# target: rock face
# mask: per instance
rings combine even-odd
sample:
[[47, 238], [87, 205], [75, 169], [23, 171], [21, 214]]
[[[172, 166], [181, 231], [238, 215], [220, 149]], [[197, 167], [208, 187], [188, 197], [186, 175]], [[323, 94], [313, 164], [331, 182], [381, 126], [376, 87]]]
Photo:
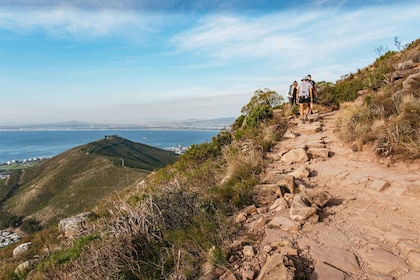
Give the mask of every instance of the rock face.
[[[337, 145], [333, 135], [324, 133], [330, 126], [335, 113], [327, 113], [320, 121], [318, 115], [312, 115], [310, 124], [298, 124], [285, 133], [295, 136], [283, 139], [268, 157], [272, 162], [262, 176], [259, 185], [254, 186], [254, 193], [259, 206], [251, 205], [238, 212], [233, 218], [243, 231], [243, 235], [229, 245], [228, 267], [233, 268], [217, 274], [214, 270], [211, 277], [201, 279], [229, 279], [269, 280], [273, 279], [350, 280], [370, 279], [393, 280], [420, 280], [420, 230], [418, 206], [420, 202], [420, 167], [414, 171], [381, 166], [362, 154], [355, 154], [351, 149]], [[409, 192], [410, 196], [404, 197], [404, 192]]]

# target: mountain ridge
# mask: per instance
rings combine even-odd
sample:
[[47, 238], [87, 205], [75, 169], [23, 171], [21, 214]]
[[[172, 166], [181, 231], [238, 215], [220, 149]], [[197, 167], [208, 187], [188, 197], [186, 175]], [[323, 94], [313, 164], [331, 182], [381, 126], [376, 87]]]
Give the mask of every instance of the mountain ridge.
[[118, 136], [107, 136], [102, 139], [80, 146], [76, 147], [21, 171], [20, 177], [13, 191], [13, 195], [6, 200], [3, 205], [5, 209], [25, 219], [34, 219], [44, 225], [56, 222], [62, 218], [89, 209], [113, 191], [120, 190], [129, 186], [141, 179], [154, 170], [176, 161], [178, 157], [175, 153], [147, 145], [133, 142]]

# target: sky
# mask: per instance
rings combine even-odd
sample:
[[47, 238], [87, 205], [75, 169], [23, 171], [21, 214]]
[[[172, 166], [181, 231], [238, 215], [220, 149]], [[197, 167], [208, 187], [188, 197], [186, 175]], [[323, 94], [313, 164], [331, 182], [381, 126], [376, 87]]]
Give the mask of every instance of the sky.
[[287, 86], [309, 73], [315, 81], [337, 82], [341, 76], [365, 67], [374, 62], [380, 49], [396, 50], [395, 38], [404, 45], [420, 38], [420, 0], [314, 0], [292, 1], [267, 0], [35, 0], [0, 0], [0, 124], [25, 124], [73, 121], [134, 124], [143, 122], [238, 117], [257, 89], [271, 89], [286, 98]]

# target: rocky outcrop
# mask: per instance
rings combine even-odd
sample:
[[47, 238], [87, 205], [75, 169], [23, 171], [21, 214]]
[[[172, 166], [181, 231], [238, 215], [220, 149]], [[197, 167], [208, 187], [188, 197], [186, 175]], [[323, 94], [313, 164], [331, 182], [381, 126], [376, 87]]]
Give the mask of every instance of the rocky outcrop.
[[10, 245], [20, 240], [21, 237], [18, 234], [3, 230], [0, 230], [0, 248], [2, 248]]
[[60, 234], [65, 238], [74, 239], [82, 235], [86, 234], [87, 228], [86, 229], [85, 224], [86, 220], [93, 214], [90, 212], [85, 212], [72, 217], [67, 218], [63, 219], [60, 221], [58, 226]]

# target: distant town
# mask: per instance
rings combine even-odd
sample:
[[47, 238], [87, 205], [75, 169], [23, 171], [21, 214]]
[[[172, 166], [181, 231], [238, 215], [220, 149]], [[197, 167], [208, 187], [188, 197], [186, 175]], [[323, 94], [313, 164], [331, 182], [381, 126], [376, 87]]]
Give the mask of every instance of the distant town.
[[11, 171], [11, 170], [16, 169], [23, 169], [50, 158], [51, 157], [34, 157], [36, 158], [32, 158], [20, 160], [14, 159], [16, 160], [10, 160], [6, 162], [2, 163], [0, 163], [0, 180], [6, 179], [8, 178]]

